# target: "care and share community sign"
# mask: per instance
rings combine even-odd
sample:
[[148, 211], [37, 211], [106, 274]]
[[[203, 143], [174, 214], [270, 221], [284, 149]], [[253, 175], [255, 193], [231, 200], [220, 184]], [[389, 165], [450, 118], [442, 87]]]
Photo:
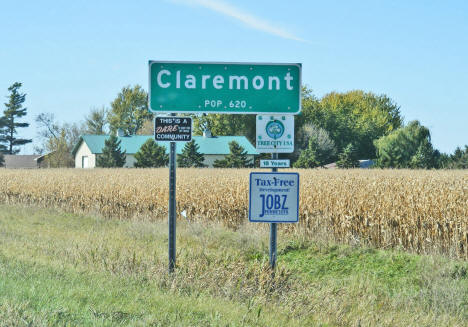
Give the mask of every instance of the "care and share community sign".
[[149, 61], [149, 110], [156, 113], [164, 112], [177, 113], [181, 112], [204, 113], [251, 114], [296, 114], [300, 112], [301, 104], [300, 94], [301, 88], [301, 64], [240, 63], [212, 63], [190, 62], [160, 61]]

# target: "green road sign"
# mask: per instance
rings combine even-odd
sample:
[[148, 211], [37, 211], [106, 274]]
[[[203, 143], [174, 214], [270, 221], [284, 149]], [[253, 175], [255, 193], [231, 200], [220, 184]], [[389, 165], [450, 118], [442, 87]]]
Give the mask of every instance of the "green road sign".
[[165, 112], [178, 113], [176, 112], [246, 114], [296, 114], [300, 112], [301, 104], [300, 100], [301, 82], [301, 64], [239, 63], [172, 62], [161, 61], [149, 61], [149, 110], [156, 113]]

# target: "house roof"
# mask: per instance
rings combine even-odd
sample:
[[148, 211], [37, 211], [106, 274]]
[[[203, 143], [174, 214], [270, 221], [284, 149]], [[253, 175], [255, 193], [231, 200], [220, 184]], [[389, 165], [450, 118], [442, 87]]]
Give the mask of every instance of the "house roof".
[[4, 155], [4, 167], [7, 168], [14, 168], [18, 169], [25, 168], [37, 168], [37, 162], [34, 160], [41, 156], [39, 155]]
[[[194, 139], [197, 145], [199, 145], [199, 152], [203, 154], [220, 155], [225, 155], [229, 154], [229, 143], [235, 141], [246, 150], [247, 154], [252, 155], [257, 155], [258, 153], [254, 147], [245, 136], [218, 136], [214, 137], [194, 136], [191, 138]], [[124, 151], [128, 154], [135, 154], [148, 139], [154, 139], [154, 135], [135, 135], [131, 136], [117, 137], [118, 140], [121, 141], [120, 146], [122, 151]], [[93, 154], [101, 154], [104, 147], [105, 141], [111, 136], [107, 135], [82, 135], [72, 151], [74, 156], [82, 142], [85, 142]], [[186, 142], [176, 142], [176, 153], [181, 154]], [[156, 142], [165, 147], [167, 154], [169, 151], [169, 146], [170, 142]]]

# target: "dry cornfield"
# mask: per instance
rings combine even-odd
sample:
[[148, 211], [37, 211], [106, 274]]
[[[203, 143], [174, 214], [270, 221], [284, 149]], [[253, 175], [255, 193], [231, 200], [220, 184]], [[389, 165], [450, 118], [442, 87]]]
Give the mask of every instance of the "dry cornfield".
[[[300, 176], [300, 224], [284, 224], [280, 227], [286, 231], [313, 236], [318, 234], [325, 235], [336, 241], [357, 244], [369, 244], [383, 248], [398, 247], [419, 253], [440, 253], [468, 260], [468, 171], [366, 170], [299, 170]], [[86, 170], [65, 169], [61, 170], [0, 170], [0, 203], [20, 203], [59, 208], [73, 212], [95, 212], [107, 217], [126, 218], [141, 216], [163, 219], [167, 218], [168, 190], [168, 169], [104, 169]], [[247, 221], [248, 201], [248, 181], [249, 169], [177, 169], [177, 202], [178, 212], [186, 209], [189, 219], [201, 221], [218, 221], [235, 228]]]

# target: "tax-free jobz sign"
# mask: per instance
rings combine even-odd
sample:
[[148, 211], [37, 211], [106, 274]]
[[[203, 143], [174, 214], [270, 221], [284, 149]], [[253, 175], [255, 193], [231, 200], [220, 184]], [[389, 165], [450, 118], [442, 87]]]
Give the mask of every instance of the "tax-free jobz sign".
[[252, 172], [250, 175], [249, 200], [249, 221], [254, 222], [281, 223], [291, 223], [298, 222], [299, 196], [299, 173], [280, 173], [274, 172], [270, 173]]
[[301, 86], [301, 64], [229, 63], [183, 62], [149, 61], [149, 110], [153, 112], [174, 112], [245, 114], [277, 113], [282, 114], [296, 114], [300, 112], [301, 104], [300, 96]]
[[155, 135], [155, 141], [161, 141], [190, 142], [192, 138], [192, 117], [184, 117], [170, 116], [168, 117], [155, 117], [155, 129], [154, 127]]

